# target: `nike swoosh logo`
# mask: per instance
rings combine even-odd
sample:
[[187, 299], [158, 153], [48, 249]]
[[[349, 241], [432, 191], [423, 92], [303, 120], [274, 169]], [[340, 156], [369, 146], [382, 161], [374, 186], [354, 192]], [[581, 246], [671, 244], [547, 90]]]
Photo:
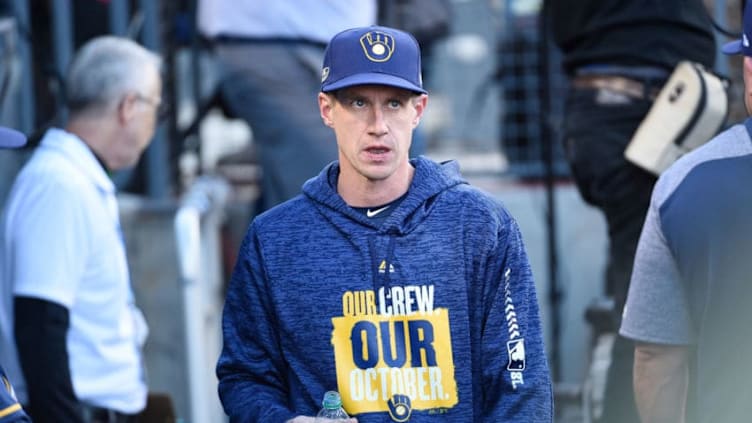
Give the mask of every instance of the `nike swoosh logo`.
[[381, 208], [374, 210], [370, 210], [369, 208], [366, 212], [367, 217], [370, 218], [371, 218], [377, 215], [390, 207], [390, 205], [388, 205]]

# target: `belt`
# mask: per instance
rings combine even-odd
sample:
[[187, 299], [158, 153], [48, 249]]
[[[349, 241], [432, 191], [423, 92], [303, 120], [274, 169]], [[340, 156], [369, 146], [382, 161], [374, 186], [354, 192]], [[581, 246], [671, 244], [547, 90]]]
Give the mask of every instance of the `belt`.
[[82, 406], [84, 418], [84, 421], [88, 423], [138, 423], [138, 416], [136, 415], [125, 414], [115, 410], [83, 404]]
[[306, 38], [271, 37], [258, 37], [248, 36], [248, 37], [229, 35], [220, 35], [211, 40], [215, 43], [220, 44], [234, 44], [238, 45], [249, 44], [265, 44], [288, 45], [309, 45], [322, 48], [323, 49], [327, 46], [327, 42], [318, 41]]
[[646, 82], [622, 76], [614, 75], [607, 75], [588, 74], [574, 76], [571, 81], [572, 86], [576, 88], [597, 89], [602, 89], [623, 94], [636, 99], [645, 99], [654, 100], [658, 95], [662, 86], [663, 82], [658, 80]]

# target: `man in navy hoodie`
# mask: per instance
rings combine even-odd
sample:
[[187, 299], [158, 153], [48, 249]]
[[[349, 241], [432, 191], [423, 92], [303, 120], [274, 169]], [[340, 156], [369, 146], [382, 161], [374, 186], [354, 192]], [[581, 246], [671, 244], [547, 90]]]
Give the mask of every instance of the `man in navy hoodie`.
[[312, 422], [326, 390], [339, 390], [345, 411], [359, 422], [552, 422], [552, 393], [533, 279], [517, 222], [493, 197], [466, 184], [454, 162], [438, 164], [423, 157], [408, 159], [412, 134], [426, 108], [428, 96], [422, 86], [419, 47], [412, 35], [394, 29], [374, 26], [347, 30], [335, 35], [327, 47], [318, 102], [323, 123], [334, 130], [339, 159], [304, 184], [302, 194], [256, 217], [247, 232], [229, 286], [223, 317], [224, 348], [218, 362], [219, 396], [232, 422]]

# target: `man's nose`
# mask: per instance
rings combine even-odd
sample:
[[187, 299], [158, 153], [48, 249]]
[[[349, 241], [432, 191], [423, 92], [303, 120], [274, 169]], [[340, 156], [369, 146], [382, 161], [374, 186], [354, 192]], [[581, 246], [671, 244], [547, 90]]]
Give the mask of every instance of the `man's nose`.
[[386, 123], [386, 117], [384, 111], [378, 107], [373, 109], [370, 117], [369, 128], [370, 132], [375, 135], [385, 135], [388, 131], [388, 126]]

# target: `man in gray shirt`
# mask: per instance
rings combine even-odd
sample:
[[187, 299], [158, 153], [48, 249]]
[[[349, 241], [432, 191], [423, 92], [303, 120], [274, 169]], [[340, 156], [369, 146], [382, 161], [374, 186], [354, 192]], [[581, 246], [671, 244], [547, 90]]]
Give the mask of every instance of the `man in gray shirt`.
[[[634, 268], [620, 332], [623, 336], [635, 340], [634, 388], [637, 405], [643, 422], [747, 422], [752, 412], [752, 364], [752, 337], [748, 334], [752, 323], [752, 284], [749, 279], [752, 274], [752, 191], [747, 186], [752, 177], [752, 119], [748, 118], [743, 124], [733, 126], [703, 146], [681, 158], [662, 175], [656, 184], [637, 250]], [[752, 111], [752, 49], [748, 40], [752, 35], [752, 6], [748, 5], [744, 14], [744, 39], [727, 44], [722, 51], [728, 54], [743, 54], [744, 98], [748, 112]]]

